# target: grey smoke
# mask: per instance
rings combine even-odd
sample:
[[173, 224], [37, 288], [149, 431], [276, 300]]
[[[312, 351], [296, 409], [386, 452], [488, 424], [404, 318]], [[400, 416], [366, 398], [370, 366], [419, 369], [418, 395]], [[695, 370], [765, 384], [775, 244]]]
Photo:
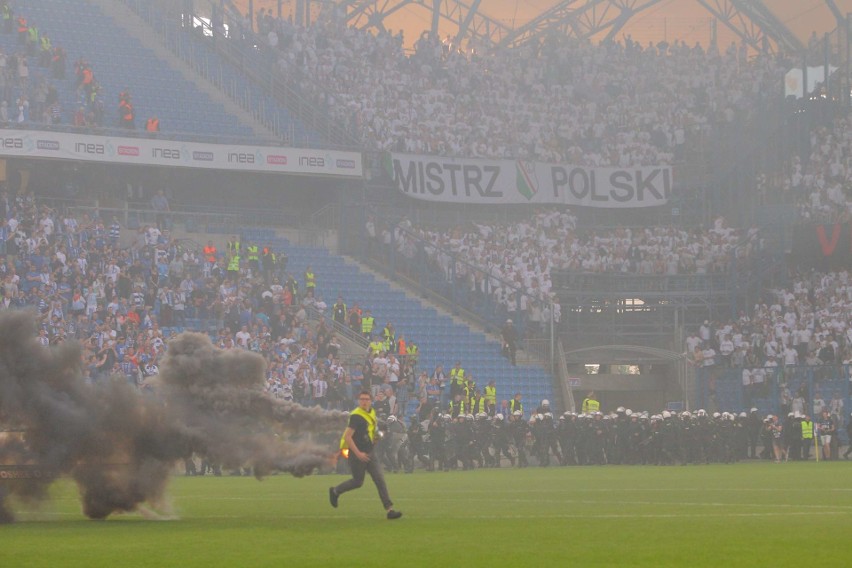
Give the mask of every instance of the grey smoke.
[[[329, 462], [334, 449], [316, 444], [303, 434], [339, 431], [345, 425], [346, 413], [306, 407], [269, 398], [263, 391], [265, 363], [260, 355], [240, 350], [219, 350], [205, 334], [185, 333], [171, 341], [151, 393], [143, 394], [120, 377], [94, 387], [83, 380], [80, 345], [71, 342], [46, 349], [35, 340], [36, 322], [30, 313], [8, 312], [0, 316], [0, 428], [13, 426], [24, 434], [0, 434], [0, 464], [37, 466], [71, 476], [79, 487], [85, 515], [99, 520], [115, 512], [139, 510], [144, 503], [161, 503], [176, 462], [195, 453], [228, 468], [251, 467], [258, 478], [274, 472], [287, 472], [300, 477]], [[0, 482], [0, 523], [14, 519], [7, 502], [9, 494], [26, 503], [46, 499], [51, 477]]]

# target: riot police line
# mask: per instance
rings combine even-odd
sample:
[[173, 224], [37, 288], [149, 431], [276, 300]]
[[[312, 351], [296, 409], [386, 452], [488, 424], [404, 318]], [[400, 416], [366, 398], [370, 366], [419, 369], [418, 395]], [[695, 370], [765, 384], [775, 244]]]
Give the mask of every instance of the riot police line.
[[[507, 416], [482, 413], [453, 416], [434, 409], [425, 420], [413, 416], [408, 423], [392, 415], [380, 420], [379, 427], [382, 437], [376, 451], [386, 469], [393, 472], [468, 470], [479, 468], [587, 465], [660, 465], [732, 463], [748, 459], [760, 459], [780, 461], [813, 459], [819, 451], [820, 459], [838, 459], [841, 441], [826, 425], [828, 420], [810, 421], [809, 417], [790, 414], [785, 420], [775, 416], [761, 417], [755, 407], [749, 413], [665, 412], [653, 415], [620, 407], [615, 413], [578, 414], [568, 411], [556, 418], [547, 406], [541, 406], [527, 421], [519, 410]], [[852, 421], [847, 421], [847, 437], [852, 433]], [[844, 456], [847, 460], [851, 452], [848, 447]]]

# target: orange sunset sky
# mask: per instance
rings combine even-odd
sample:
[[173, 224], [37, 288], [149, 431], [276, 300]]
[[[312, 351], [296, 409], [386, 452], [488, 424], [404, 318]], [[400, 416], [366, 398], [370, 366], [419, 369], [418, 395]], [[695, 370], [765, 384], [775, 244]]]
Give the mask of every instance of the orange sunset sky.
[[[711, 15], [695, 0], [665, 0], [633, 17], [622, 32], [641, 42], [680, 39], [692, 44], [697, 41], [706, 45], [710, 39]], [[836, 27], [835, 19], [823, 0], [764, 0], [765, 4], [804, 42], [814, 30], [820, 34], [833, 31]], [[557, 4], [557, 0], [482, 0], [480, 11], [511, 26], [521, 26], [550, 6]], [[407, 43], [413, 42], [423, 29], [429, 29], [431, 20], [429, 12], [421, 6], [410, 6], [399, 10], [385, 25], [394, 30], [404, 28]], [[274, 13], [277, 9], [277, 0], [254, 0], [254, 9], [271, 8]], [[720, 45], [727, 45], [734, 37], [720, 24], [718, 31]], [[296, 0], [282, 0], [282, 12], [286, 18], [294, 9]], [[852, 0], [835, 0], [842, 13], [852, 12]], [[323, 0], [313, 0], [312, 5], [316, 11], [324, 4]], [[453, 31], [450, 26], [442, 23], [442, 35]], [[237, 0], [236, 4], [248, 7], [248, 0]]]

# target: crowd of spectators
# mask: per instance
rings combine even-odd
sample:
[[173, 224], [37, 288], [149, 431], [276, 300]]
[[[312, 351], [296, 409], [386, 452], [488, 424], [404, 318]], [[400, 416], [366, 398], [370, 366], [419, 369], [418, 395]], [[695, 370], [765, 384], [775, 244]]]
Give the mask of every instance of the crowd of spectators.
[[[728, 227], [723, 218], [718, 218], [710, 229], [687, 230], [674, 227], [619, 228], [608, 230], [585, 230], [577, 227], [577, 218], [570, 213], [550, 210], [536, 213], [528, 219], [502, 226], [471, 223], [445, 232], [412, 225], [406, 218], [395, 227], [377, 228], [368, 223], [367, 231], [386, 245], [393, 243], [399, 253], [409, 259], [416, 259], [420, 252], [425, 253], [429, 262], [447, 278], [472, 291], [490, 295], [499, 305], [504, 306], [510, 318], [520, 310], [519, 319], [550, 323], [550, 314], [542, 313], [552, 301], [558, 310], [552, 276], [553, 271], [650, 275], [709, 274], [726, 272], [734, 258], [746, 258], [758, 244], [758, 236], [755, 230], [742, 231]], [[561, 314], [554, 314], [557, 324]]]
[[677, 42], [643, 46], [629, 39], [597, 45], [568, 39], [515, 48], [500, 48], [468, 45], [464, 48], [425, 32], [414, 44], [413, 53], [406, 53], [402, 33], [360, 31], [331, 16], [303, 29], [265, 12], [258, 15], [259, 43], [269, 48], [283, 74], [317, 100], [326, 101], [337, 119], [361, 134], [364, 145], [373, 149], [463, 157], [518, 158], [599, 166], [618, 166], [672, 163], [690, 136], [720, 123], [744, 119], [773, 93], [782, 73], [782, 62], [764, 55], [749, 59], [745, 50], [732, 46], [724, 52]]
[[735, 368], [765, 368], [810, 365], [823, 365], [852, 364], [852, 277], [848, 271], [822, 273], [812, 271], [797, 275], [789, 287], [771, 291], [767, 301], [756, 304], [750, 314], [742, 310], [737, 318], [721, 322], [706, 322], [686, 339], [687, 351], [696, 365], [707, 367], [718, 365]]
[[790, 196], [789, 200], [796, 203], [801, 219], [824, 222], [847, 222], [852, 220], [852, 168], [849, 161], [852, 154], [852, 126], [848, 115], [834, 122], [831, 126], [818, 129], [810, 134], [810, 155], [803, 161], [798, 155], [791, 160], [789, 174], [780, 182], [782, 194]]
[[[409, 357], [401, 370], [383, 353], [374, 352], [367, 371], [351, 360], [343, 361], [334, 328], [321, 317], [319, 325], [309, 320], [308, 310], [324, 311], [328, 308], [316, 291], [316, 280], [300, 292], [298, 280], [286, 270], [286, 254], [278, 254], [265, 246], [261, 257], [257, 243], [243, 242], [233, 236], [221, 253], [211, 241], [200, 251], [171, 237], [166, 223], [142, 225], [136, 233], [121, 226], [118, 219], [68, 215], [39, 203], [30, 191], [11, 196], [4, 190], [0, 197], [0, 309], [32, 309], [37, 315], [39, 341], [48, 346], [74, 339], [82, 345], [86, 378], [94, 383], [123, 375], [130, 383], [146, 388], [146, 378], [156, 375], [170, 338], [184, 329], [207, 332], [214, 344], [223, 349], [246, 349], [260, 354], [267, 362], [267, 391], [276, 397], [309, 405], [349, 409], [365, 378], [380, 377], [372, 382], [386, 395], [398, 390], [397, 382], [412, 373], [414, 360]], [[404, 353], [404, 338], [395, 336], [391, 353]], [[373, 358], [385, 356], [385, 373]], [[153, 200], [165, 199], [161, 192]]]
[[[696, 367], [709, 374], [711, 391], [716, 370], [740, 369], [745, 400], [755, 397], [767, 397], [777, 387], [781, 407], [786, 411], [817, 416], [826, 408], [832, 416], [844, 417], [844, 398], [842, 381], [852, 378], [848, 373], [852, 364], [852, 275], [847, 271], [821, 273], [812, 271], [796, 275], [789, 287], [772, 290], [766, 300], [755, 305], [750, 314], [742, 310], [737, 318], [719, 322], [706, 321], [685, 339], [688, 360]], [[801, 367], [813, 369], [814, 392], [809, 392], [807, 380], [800, 382], [797, 389], [792, 380]]]

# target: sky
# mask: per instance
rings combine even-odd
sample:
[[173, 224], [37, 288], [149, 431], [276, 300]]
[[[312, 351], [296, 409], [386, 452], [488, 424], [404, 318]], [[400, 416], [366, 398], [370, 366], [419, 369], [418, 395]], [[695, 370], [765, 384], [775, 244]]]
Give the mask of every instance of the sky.
[[[710, 38], [712, 16], [695, 0], [664, 0], [658, 4], [634, 16], [622, 32], [641, 42], [666, 40], [670, 42], [677, 39], [693, 44], [699, 42], [706, 46]], [[836, 22], [824, 0], [764, 0], [765, 5], [805, 43], [814, 30], [821, 34], [835, 30]], [[480, 11], [510, 26], [521, 26], [551, 6], [556, 4], [558, 0], [482, 0]], [[421, 31], [430, 27], [431, 19], [429, 11], [422, 7], [412, 5], [399, 10], [385, 25], [391, 29], [404, 28], [407, 42], [415, 41]], [[277, 11], [277, 0], [254, 0], [255, 11], [265, 7]], [[726, 45], [735, 38], [719, 24], [718, 29], [719, 44]], [[852, 0], [834, 0], [843, 14], [852, 13]], [[295, 0], [282, 0], [282, 11], [285, 16], [290, 14], [295, 5]], [[442, 35], [453, 32], [451, 24], [442, 28]], [[247, 6], [249, 0], [237, 0], [235, 4]], [[322, 5], [326, 0], [314, 0], [313, 6]], [[472, 0], [465, 0], [465, 4], [470, 4]]]

